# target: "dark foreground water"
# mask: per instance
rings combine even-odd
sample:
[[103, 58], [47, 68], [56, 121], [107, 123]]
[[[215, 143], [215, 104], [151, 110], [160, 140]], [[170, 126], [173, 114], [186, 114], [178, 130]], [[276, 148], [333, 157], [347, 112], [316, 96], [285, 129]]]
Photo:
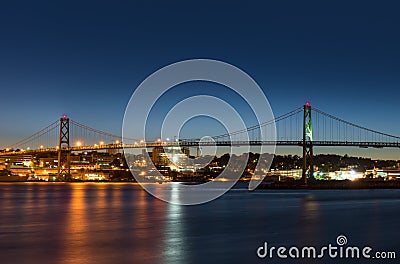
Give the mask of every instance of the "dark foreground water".
[[[400, 190], [292, 191], [261, 191], [233, 190], [213, 202], [198, 206], [177, 206], [160, 201], [147, 194], [140, 186], [132, 184], [98, 184], [84, 183], [64, 184], [52, 183], [34, 184], [30, 183], [16, 184], [2, 183], [0, 187], [0, 263], [41, 263], [89, 264], [192, 263], [400, 263]], [[331, 259], [326, 256], [323, 260], [303, 259], [290, 259], [282, 260], [275, 255], [271, 258], [259, 259], [255, 251], [266, 241], [271, 246], [310, 246], [321, 247], [330, 243], [336, 245], [337, 235], [346, 235], [349, 245], [362, 247], [369, 246], [375, 251], [396, 251], [397, 259], [376, 260], [360, 259]], [[154, 188], [169, 188], [164, 184]]]

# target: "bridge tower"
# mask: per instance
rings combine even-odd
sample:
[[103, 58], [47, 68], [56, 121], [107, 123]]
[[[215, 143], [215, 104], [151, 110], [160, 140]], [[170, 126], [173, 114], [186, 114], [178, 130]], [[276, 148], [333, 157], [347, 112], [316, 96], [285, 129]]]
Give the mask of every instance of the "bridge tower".
[[311, 113], [312, 109], [310, 104], [308, 101], [304, 106], [304, 110], [303, 131], [303, 153], [302, 176], [302, 182], [307, 185], [307, 178], [312, 177], [313, 177], [313, 145], [312, 126]]
[[70, 137], [69, 128], [69, 117], [68, 119], [66, 115], [63, 115], [60, 119], [60, 132], [59, 136], [58, 155], [58, 179], [61, 180], [68, 181], [70, 178], [70, 149], [69, 151], [70, 146], [69, 142]]

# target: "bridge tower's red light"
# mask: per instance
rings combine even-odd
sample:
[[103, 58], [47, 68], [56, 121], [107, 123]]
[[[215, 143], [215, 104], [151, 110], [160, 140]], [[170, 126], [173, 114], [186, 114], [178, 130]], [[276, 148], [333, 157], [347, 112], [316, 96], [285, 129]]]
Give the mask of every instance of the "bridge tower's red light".
[[309, 101], [307, 101], [305, 105], [308, 107], [312, 106], [311, 105]]

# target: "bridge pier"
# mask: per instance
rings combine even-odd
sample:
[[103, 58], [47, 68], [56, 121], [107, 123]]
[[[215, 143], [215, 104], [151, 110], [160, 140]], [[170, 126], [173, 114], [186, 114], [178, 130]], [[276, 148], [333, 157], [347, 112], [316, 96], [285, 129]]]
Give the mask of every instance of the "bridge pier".
[[303, 152], [302, 175], [302, 183], [307, 184], [308, 177], [309, 178], [313, 177], [313, 149], [312, 124], [311, 113], [312, 109], [310, 104], [311, 103], [307, 102], [304, 106], [303, 132]]
[[60, 132], [58, 148], [58, 162], [57, 166], [58, 170], [57, 177], [58, 175], [58, 180], [65, 181], [71, 180], [70, 179], [70, 143], [69, 122], [69, 118], [67, 118], [65, 114], [64, 116], [60, 118]]

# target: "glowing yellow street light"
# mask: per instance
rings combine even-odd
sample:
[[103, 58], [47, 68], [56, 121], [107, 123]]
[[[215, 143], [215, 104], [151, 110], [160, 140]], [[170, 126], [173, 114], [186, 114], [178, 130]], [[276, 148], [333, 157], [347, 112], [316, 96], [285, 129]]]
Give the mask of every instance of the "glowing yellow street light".
[[118, 144], [121, 142], [118, 140], [116, 140], [115, 143]]
[[157, 141], [158, 142], [160, 143], [161, 142], [161, 138], [158, 138]]
[[82, 146], [82, 142], [78, 141], [74, 144], [78, 147]]
[[104, 141], [100, 141], [99, 143], [100, 145], [104, 145]]
[[42, 145], [40, 145], [39, 148], [42, 149], [45, 147]]

